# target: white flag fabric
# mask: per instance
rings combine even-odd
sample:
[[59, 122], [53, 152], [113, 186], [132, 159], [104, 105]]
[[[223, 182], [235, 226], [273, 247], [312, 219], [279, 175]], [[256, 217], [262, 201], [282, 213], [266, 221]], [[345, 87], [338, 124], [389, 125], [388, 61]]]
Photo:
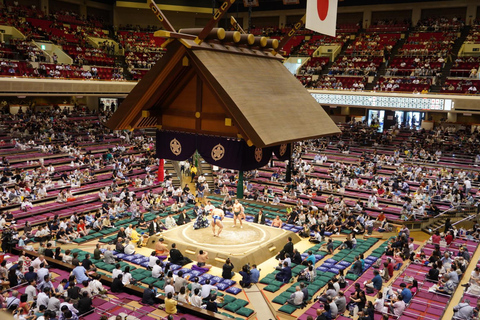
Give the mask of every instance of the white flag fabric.
[[306, 28], [315, 31], [319, 33], [328, 35], [334, 37], [336, 36], [336, 26], [337, 14], [338, 0], [307, 0], [306, 23]]

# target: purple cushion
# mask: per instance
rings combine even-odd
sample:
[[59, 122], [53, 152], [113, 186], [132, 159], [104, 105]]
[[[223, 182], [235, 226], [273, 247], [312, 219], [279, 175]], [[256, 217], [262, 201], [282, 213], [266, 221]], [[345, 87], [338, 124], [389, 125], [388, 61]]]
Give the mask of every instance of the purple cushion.
[[206, 273], [201, 276], [205, 279], [210, 279], [214, 277], [212, 274], [211, 274]]
[[209, 270], [207, 268], [203, 268], [196, 265], [192, 265], [192, 268], [190, 269], [195, 270], [206, 272]]
[[174, 264], [171, 264], [170, 266], [170, 270], [174, 271], [178, 269], [181, 269], [182, 267], [178, 265]]
[[224, 280], [220, 282], [226, 284], [229, 286], [236, 284], [236, 281], [229, 279], [224, 279]]
[[340, 265], [347, 267], [351, 265], [351, 263], [346, 261], [342, 261], [337, 264]]
[[220, 291], [224, 291], [225, 290], [229, 287], [231, 287], [227, 284], [225, 283], [220, 282], [222, 283], [217, 283], [216, 286]]
[[199, 276], [203, 274], [205, 272], [203, 272], [199, 270], [191, 270], [190, 274], [193, 276]]
[[227, 293], [232, 293], [230, 294], [236, 295], [242, 291], [243, 290], [237, 287], [231, 287], [226, 290]]

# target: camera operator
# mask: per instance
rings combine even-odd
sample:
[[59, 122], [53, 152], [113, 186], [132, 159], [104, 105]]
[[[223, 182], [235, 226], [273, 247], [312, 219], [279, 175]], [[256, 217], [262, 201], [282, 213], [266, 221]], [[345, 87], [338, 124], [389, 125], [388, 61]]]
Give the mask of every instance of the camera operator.
[[241, 271], [238, 273], [242, 276], [242, 280], [240, 282], [240, 286], [241, 284], [242, 288], [250, 288], [251, 286], [251, 275], [250, 266], [251, 265], [247, 264], [243, 266]]
[[15, 228], [11, 228], [13, 229], [6, 229], [2, 234], [2, 243], [1, 247], [3, 252], [11, 252], [13, 247], [18, 243], [18, 233]]

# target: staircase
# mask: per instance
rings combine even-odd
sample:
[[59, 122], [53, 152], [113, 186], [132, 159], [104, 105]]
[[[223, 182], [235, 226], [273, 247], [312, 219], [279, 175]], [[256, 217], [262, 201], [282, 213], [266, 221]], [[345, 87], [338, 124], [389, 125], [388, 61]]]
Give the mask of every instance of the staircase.
[[199, 155], [198, 162], [199, 163], [198, 170], [199, 170], [198, 175], [204, 175], [205, 178], [211, 192], [214, 190], [214, 185], [213, 166], [208, 163], [201, 157]]
[[[335, 61], [335, 60], [331, 61], [328, 61], [330, 62], [326, 65], [325, 66], [319, 74], [319, 78], [320, 77], [323, 75], [327, 75], [330, 70], [330, 69]], [[343, 46], [341, 50], [335, 59], [336, 59], [339, 57], [344, 55], [347, 47], [355, 40], [349, 39]]]
[[436, 217], [433, 217], [429, 219], [428, 223], [422, 225], [422, 231], [431, 234], [435, 233], [437, 230], [441, 232], [443, 231], [442, 229], [444, 226], [447, 219], [450, 219], [451, 223], [458, 222], [463, 220], [467, 220], [471, 217], [475, 217], [476, 213], [476, 208], [470, 209], [472, 208], [463, 208], [460, 210], [456, 210], [454, 209], [448, 210], [442, 214]]
[[165, 160], [164, 161], [164, 170], [165, 170], [169, 173], [172, 178], [172, 183], [175, 188], [180, 187], [182, 187], [180, 174], [179, 171], [179, 165], [177, 161]]
[[442, 72], [441, 78], [438, 80], [436, 85], [431, 87], [431, 92], [440, 92], [441, 88], [445, 82], [446, 78], [450, 75], [450, 70], [453, 65], [453, 63], [458, 54], [470, 31], [471, 26], [465, 26], [462, 31], [459, 37], [455, 40], [449, 60], [447, 59]]
[[[380, 77], [385, 75], [388, 65], [389, 60], [387, 60], [383, 63], [382, 63], [377, 71], [376, 75], [373, 81], [365, 86], [365, 90], [373, 90], [373, 89], [376, 85]], [[408, 37], [410, 32], [406, 30], [404, 38], [399, 40], [392, 48], [389, 58], [390, 59], [396, 56]]]

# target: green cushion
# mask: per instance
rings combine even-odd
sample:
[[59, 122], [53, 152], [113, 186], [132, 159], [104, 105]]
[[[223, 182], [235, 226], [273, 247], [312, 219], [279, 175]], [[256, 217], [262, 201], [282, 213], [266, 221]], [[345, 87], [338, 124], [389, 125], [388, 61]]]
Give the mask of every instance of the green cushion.
[[310, 289], [315, 292], [319, 291], [321, 288], [322, 287], [314, 284], [311, 284], [307, 286], [307, 289], [310, 290]]
[[306, 268], [306, 266], [302, 265], [298, 265], [291, 270], [293, 275], [295, 276], [299, 274], [300, 272]]
[[224, 312], [220, 313], [220, 314], [229, 318], [235, 318], [235, 317], [228, 313]]
[[271, 283], [273, 281], [275, 281], [275, 279], [274, 275], [270, 275], [270, 274], [261, 279], [260, 280], [259, 282], [263, 284], [267, 284], [267, 285]]
[[227, 311], [235, 312], [241, 308], [241, 306], [236, 304], [235, 302], [231, 303], [230, 303], [224, 306], [224, 309], [229, 310]]
[[157, 281], [159, 280], [157, 278], [149, 277], [148, 277], [142, 280], [142, 282], [146, 284], [152, 284], [156, 282]]
[[346, 279], [352, 280], [354, 281], [358, 279], [358, 276], [354, 274], [350, 273], [347, 273], [345, 276]]
[[244, 306], [248, 305], [249, 302], [245, 300], [242, 299], [238, 299], [234, 302], [237, 304], [241, 306], [242, 307], [246, 307]]
[[289, 304], [282, 306], [278, 311], [284, 312], [288, 314], [291, 314], [297, 310], [298, 309], [294, 306]]
[[95, 262], [96, 267], [100, 269], [104, 269], [105, 265], [107, 265], [107, 264], [101, 261], [96, 263]]
[[112, 264], [105, 264], [104, 268], [103, 269], [107, 271], [112, 272], [115, 268], [116, 267]]
[[165, 282], [164, 280], [160, 280], [153, 283], [154, 288], [155, 287], [162, 289], [164, 288]]
[[248, 317], [252, 314], [253, 314], [254, 311], [251, 309], [243, 307], [240, 308], [240, 309], [236, 311], [236, 313], [243, 316]]
[[233, 302], [237, 300], [234, 296], [230, 295], [224, 295], [224, 301], [229, 303]]
[[275, 280], [270, 283], [270, 284], [276, 286], [281, 287], [284, 283], [280, 281]]
[[275, 292], [279, 290], [281, 288], [275, 285], [270, 284], [268, 285], [263, 289], [270, 292]]
[[132, 276], [135, 280], [140, 281], [145, 278], [146, 278], [146, 275], [137, 273], [136, 274], [132, 274]]
[[274, 303], [280, 304], [281, 305], [285, 304], [289, 297], [284, 296], [280, 295], [276, 297], [271, 301]]
[[327, 281], [324, 281], [319, 279], [314, 281], [313, 280], [312, 284], [320, 287], [320, 288], [326, 285], [327, 283]]

